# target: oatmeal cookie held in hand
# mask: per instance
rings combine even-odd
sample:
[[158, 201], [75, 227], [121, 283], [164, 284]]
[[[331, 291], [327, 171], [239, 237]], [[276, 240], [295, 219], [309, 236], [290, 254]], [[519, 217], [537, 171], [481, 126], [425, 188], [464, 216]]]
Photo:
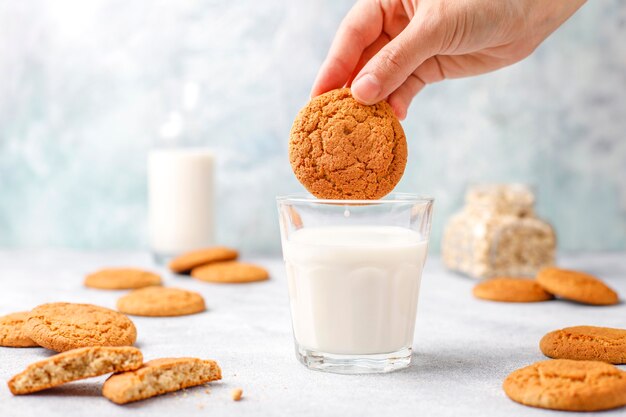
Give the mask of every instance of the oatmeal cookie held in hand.
[[399, 122], [388, 103], [383, 101], [371, 106], [363, 105], [357, 102], [352, 96], [349, 87], [331, 91], [314, 98], [301, 110], [295, 120], [290, 133], [289, 156], [293, 171], [300, 182], [314, 195], [319, 198], [336, 199], [378, 199], [391, 192], [403, 175], [407, 158], [407, 147], [405, 134]]

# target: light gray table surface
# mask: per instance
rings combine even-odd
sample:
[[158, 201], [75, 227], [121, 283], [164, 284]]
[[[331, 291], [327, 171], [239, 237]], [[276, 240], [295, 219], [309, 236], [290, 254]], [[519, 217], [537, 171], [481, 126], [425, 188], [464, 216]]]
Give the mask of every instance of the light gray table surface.
[[[197, 315], [175, 318], [133, 318], [138, 330], [138, 344], [146, 359], [177, 356], [192, 356], [217, 359], [223, 370], [223, 380], [212, 384], [123, 406], [115, 405], [99, 395], [104, 377], [79, 381], [33, 395], [13, 397], [6, 386], [6, 381], [30, 363], [53, 354], [42, 348], [0, 348], [0, 417], [36, 416], [251, 416], [282, 415], [305, 416], [348, 415], [369, 416], [549, 416], [569, 414], [525, 407], [510, 401], [500, 387], [508, 372], [545, 358], [538, 349], [539, 339], [550, 330], [580, 324], [626, 327], [626, 304], [609, 307], [592, 307], [561, 301], [524, 304], [507, 304], [476, 300], [471, 296], [472, 280], [446, 272], [437, 257], [429, 258], [423, 277], [415, 335], [413, 365], [408, 369], [389, 374], [350, 376], [309, 371], [298, 363], [294, 357], [285, 273], [280, 259], [248, 259], [268, 267], [273, 278], [268, 282], [244, 285], [218, 285], [198, 282], [187, 277], [173, 276], [154, 266], [146, 253], [100, 253], [54, 250], [0, 251], [0, 314], [27, 309], [41, 303], [55, 301], [86, 302], [114, 308], [116, 300], [125, 291], [104, 291], [85, 289], [82, 284], [84, 274], [105, 266], [127, 266], [147, 267], [163, 271], [166, 284], [198, 291], [206, 298], [208, 311]], [[626, 298], [626, 253], [565, 255], [559, 260], [560, 266], [582, 269], [599, 275]], [[244, 399], [238, 403], [230, 400], [230, 391], [236, 387], [243, 387]], [[602, 415], [626, 415], [626, 408], [602, 413]]]

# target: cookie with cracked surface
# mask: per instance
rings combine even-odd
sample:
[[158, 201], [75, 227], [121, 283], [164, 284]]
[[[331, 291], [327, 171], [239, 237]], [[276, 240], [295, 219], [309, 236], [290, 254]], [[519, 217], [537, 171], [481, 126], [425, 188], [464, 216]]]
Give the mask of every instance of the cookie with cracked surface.
[[161, 285], [161, 277], [156, 273], [134, 268], [106, 268], [87, 275], [83, 284], [87, 287], [98, 289], [108, 289], [113, 290], [142, 288], [144, 287]]
[[238, 256], [238, 252], [231, 248], [221, 246], [217, 246], [188, 252], [181, 255], [173, 259], [168, 265], [173, 272], [180, 273], [190, 272], [193, 268], [214, 262], [227, 261], [236, 259]]
[[163, 358], [150, 361], [137, 370], [113, 375], [104, 383], [102, 392], [105, 397], [116, 404], [124, 404], [144, 399], [221, 379], [221, 370], [218, 364], [212, 360], [205, 360], [194, 358]]
[[41, 346], [60, 352], [82, 347], [95, 346], [129, 346], [134, 344], [137, 335], [135, 326], [129, 318], [119, 312], [95, 305], [58, 302], [40, 305], [30, 312], [25, 325], [25, 331], [30, 338]]
[[99, 346], [80, 348], [61, 353], [31, 364], [22, 372], [14, 376], [8, 383], [10, 391], [15, 395], [29, 394], [64, 384], [69, 382], [111, 373], [135, 370], [142, 366], [143, 357], [139, 349], [132, 347], [110, 347]]
[[379, 199], [391, 192], [403, 175], [407, 160], [407, 146], [405, 134], [390, 105], [385, 100], [371, 106], [359, 104], [352, 96], [349, 87], [330, 91], [312, 99], [297, 115], [290, 132], [289, 153], [290, 163], [297, 178], [310, 193], [319, 198], [334, 199]]
[[552, 267], [548, 267], [540, 270], [536, 278], [538, 283], [547, 291], [559, 297], [581, 303], [593, 305], [613, 305], [619, 303], [618, 294], [597, 277], [581, 272], [568, 270]]
[[234, 261], [228, 262], [220, 262], [194, 268], [191, 273], [192, 277], [205, 282], [222, 283], [245, 283], [269, 280], [269, 274], [266, 269], [256, 265]]
[[614, 366], [603, 362], [593, 361], [578, 361], [563, 359], [557, 359], [537, 362], [531, 365], [512, 372], [504, 381], [503, 388], [506, 394], [514, 401], [528, 406], [567, 411], [596, 411], [616, 408], [626, 405], [626, 373]]
[[132, 315], [157, 317], [189, 315], [205, 311], [206, 308], [204, 299], [199, 293], [178, 288], [164, 287], [147, 287], [140, 289], [134, 290], [120, 298], [117, 303], [118, 310], [124, 313]]
[[473, 295], [477, 298], [493, 301], [506, 302], [537, 302], [550, 300], [554, 298], [551, 294], [544, 290], [535, 280], [526, 278], [499, 277], [485, 280], [475, 285], [473, 289]]
[[540, 349], [547, 356], [552, 358], [582, 360], [594, 360], [618, 364], [626, 364], [626, 330], [613, 328], [590, 326], [574, 326], [550, 332], [543, 337], [540, 342]]
[[29, 312], [16, 312], [0, 317], [0, 346], [7, 347], [36, 347], [40, 346], [32, 340], [24, 329], [25, 322], [28, 316]]

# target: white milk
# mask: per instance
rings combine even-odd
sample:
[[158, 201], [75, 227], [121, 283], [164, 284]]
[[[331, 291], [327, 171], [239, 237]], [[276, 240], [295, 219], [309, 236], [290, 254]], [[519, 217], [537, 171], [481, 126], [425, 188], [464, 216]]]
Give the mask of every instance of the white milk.
[[395, 352], [412, 345], [418, 296], [422, 270], [427, 251], [427, 244], [417, 232], [399, 227], [383, 226], [349, 226], [339, 227], [304, 228], [293, 233], [284, 244], [284, 253], [289, 286], [294, 334], [299, 345], [306, 349], [335, 354], [375, 354]]
[[165, 149], [150, 152], [148, 163], [148, 194], [150, 241], [152, 251], [156, 254], [165, 256], [178, 254], [182, 252], [211, 245], [214, 238], [213, 222], [214, 180], [214, 156], [210, 151], [194, 149]]

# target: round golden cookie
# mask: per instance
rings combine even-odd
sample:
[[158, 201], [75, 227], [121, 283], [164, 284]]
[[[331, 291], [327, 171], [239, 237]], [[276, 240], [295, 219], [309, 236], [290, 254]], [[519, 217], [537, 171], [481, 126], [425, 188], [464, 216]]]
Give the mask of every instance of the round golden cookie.
[[269, 274], [264, 268], [250, 264], [233, 261], [228, 262], [223, 262], [215, 263], [195, 268], [191, 272], [192, 277], [205, 282], [222, 283], [246, 283], [259, 281], [263, 281], [269, 279]]
[[132, 321], [121, 313], [99, 306], [88, 304], [79, 304], [58, 302], [40, 305], [30, 312], [25, 325], [25, 330], [31, 339], [41, 346], [60, 352], [82, 347], [95, 346], [120, 346], [133, 345], [136, 340], [136, 329]]
[[179, 273], [183, 273], [188, 272], [194, 268], [203, 265], [214, 262], [227, 261], [235, 259], [239, 256], [236, 250], [226, 247], [211, 247], [185, 253], [173, 259], [169, 264], [170, 269], [174, 272]]
[[314, 98], [299, 112], [291, 128], [289, 147], [289, 156], [292, 168], [297, 178], [310, 193], [319, 198], [334, 199], [379, 199], [391, 192], [403, 175], [407, 160], [407, 146], [405, 134], [390, 105], [385, 100], [369, 107], [359, 103], [352, 97], [349, 87], [331, 91]]
[[478, 298], [486, 300], [504, 302], [536, 302], [554, 299], [552, 295], [544, 290], [534, 279], [523, 278], [499, 277], [485, 280], [477, 284], [473, 289], [473, 295]]
[[576, 326], [553, 331], [545, 335], [540, 342], [540, 349], [547, 356], [552, 358], [582, 360], [594, 360], [618, 364], [626, 364], [626, 330], [613, 328], [589, 326]]
[[29, 313], [27, 312], [16, 312], [0, 317], [0, 346], [9, 347], [34, 347], [40, 346], [29, 337], [24, 329], [24, 325]]
[[603, 362], [593, 361], [576, 361], [564, 359], [556, 359], [537, 362], [531, 365], [512, 372], [504, 381], [503, 388], [506, 394], [514, 401], [528, 406], [567, 411], [595, 411], [611, 409], [626, 405], [626, 373], [614, 366]]
[[131, 268], [106, 268], [86, 276], [84, 284], [87, 287], [99, 289], [109, 289], [113, 290], [124, 289], [132, 289], [141, 288], [149, 286], [161, 285], [161, 277], [157, 274], [139, 269]]
[[206, 310], [204, 299], [199, 293], [176, 288], [166, 287], [147, 287], [132, 291], [118, 300], [117, 305], [118, 310], [122, 312], [130, 315], [159, 317], [164, 316], [177, 316], [195, 314]]
[[617, 304], [619, 300], [617, 293], [600, 280], [592, 275], [580, 272], [550, 267], [541, 269], [536, 278], [538, 283], [547, 291], [559, 297], [570, 300], [586, 304], [597, 305], [610, 305]]

